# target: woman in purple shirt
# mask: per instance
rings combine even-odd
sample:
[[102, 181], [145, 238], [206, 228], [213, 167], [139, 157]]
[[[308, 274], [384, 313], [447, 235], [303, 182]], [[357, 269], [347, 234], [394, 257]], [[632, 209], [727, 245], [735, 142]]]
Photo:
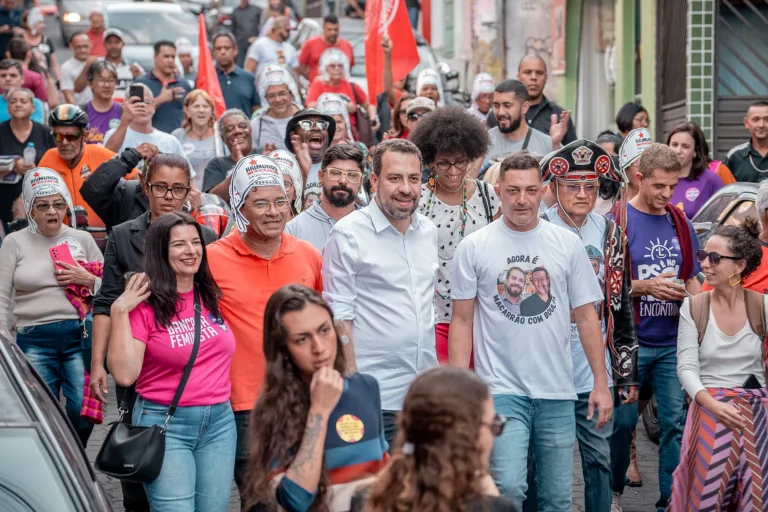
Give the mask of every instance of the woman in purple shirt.
[[695, 124], [687, 122], [677, 126], [670, 132], [666, 143], [677, 155], [680, 161], [681, 169], [679, 181], [670, 202], [685, 212], [688, 219], [692, 218], [711, 196], [724, 186], [722, 181], [718, 175], [708, 169], [708, 160], [705, 148], [705, 140], [702, 132]]

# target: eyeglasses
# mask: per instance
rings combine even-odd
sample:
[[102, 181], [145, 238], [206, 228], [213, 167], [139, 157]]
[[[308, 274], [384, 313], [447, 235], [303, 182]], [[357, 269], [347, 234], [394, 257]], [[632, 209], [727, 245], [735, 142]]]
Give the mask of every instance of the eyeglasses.
[[278, 91], [280, 92], [266, 94], [265, 97], [268, 101], [271, 101], [279, 98], [283, 98], [291, 96], [291, 93], [288, 91]]
[[737, 261], [743, 259], [743, 258], [722, 255], [716, 252], [709, 252], [700, 249], [696, 251], [695, 255], [698, 262], [703, 262], [707, 259], [709, 259], [710, 263], [715, 266], [719, 264], [722, 259], [728, 259]]
[[294, 186], [292, 181], [288, 180], [284, 180], [284, 184], [286, 191], [293, 189]]
[[309, 131], [313, 129], [313, 127], [317, 127], [319, 130], [323, 131], [327, 130], [330, 124], [328, 121], [322, 120], [302, 120], [297, 123], [298, 127], [305, 131]]
[[52, 207], [57, 211], [65, 211], [68, 207], [67, 203], [63, 201], [59, 201], [52, 203], [38, 203], [34, 204], [35, 210], [40, 213], [45, 213]]
[[272, 205], [278, 211], [285, 211], [289, 208], [291, 203], [289, 199], [276, 199], [273, 204], [268, 201], [264, 200], [255, 201], [250, 205], [253, 210], [260, 214], [267, 213]]
[[568, 183], [563, 185], [566, 191], [571, 194], [577, 194], [583, 190], [584, 193], [588, 195], [593, 193], [597, 191], [599, 185], [593, 184], [574, 184]]
[[507, 422], [507, 418], [502, 414], [496, 413], [491, 423], [482, 423], [482, 425], [488, 427], [494, 437], [499, 437], [502, 433]]
[[362, 178], [362, 173], [358, 171], [345, 171], [341, 169], [335, 168], [327, 168], [326, 171], [331, 180], [338, 181], [344, 176], [349, 183], [355, 184], [360, 182]]
[[149, 184], [149, 187], [153, 196], [157, 198], [162, 198], [166, 196], [169, 191], [170, 191], [174, 199], [183, 199], [189, 194], [190, 187], [177, 186], [169, 187], [163, 184]]
[[100, 85], [104, 85], [108, 86], [117, 84], [116, 83], [116, 79], [110, 78], [107, 79], [103, 78], [97, 78], [93, 81]]
[[425, 112], [421, 113], [413, 113], [407, 114], [408, 119], [412, 121], [417, 121], [427, 113]]
[[453, 162], [445, 160], [434, 163], [434, 166], [438, 169], [442, 171], [447, 171], [454, 167], [461, 171], [465, 171], [470, 162], [470, 160], [466, 158], [463, 158]]
[[53, 132], [53, 136], [55, 143], [61, 143], [65, 140], [70, 142], [74, 142], [78, 140], [83, 136], [83, 132], [73, 133], [59, 133]]

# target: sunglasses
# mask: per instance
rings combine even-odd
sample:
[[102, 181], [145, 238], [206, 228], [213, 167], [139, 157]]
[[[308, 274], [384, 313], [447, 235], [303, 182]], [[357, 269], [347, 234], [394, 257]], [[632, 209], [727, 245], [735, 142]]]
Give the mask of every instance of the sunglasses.
[[65, 134], [63, 133], [53, 133], [53, 137], [56, 143], [60, 143], [66, 140], [70, 142], [74, 142], [82, 138], [83, 134], [82, 131], [78, 133]]
[[408, 119], [412, 121], [416, 121], [418, 120], [426, 114], [426, 112], [422, 113], [412, 113], [407, 115]]
[[52, 207], [57, 211], [65, 211], [68, 207], [66, 202], [55, 202], [53, 203], [38, 203], [34, 204], [35, 210], [40, 213], [45, 213]]
[[502, 433], [507, 422], [507, 418], [502, 414], [496, 413], [491, 423], [483, 423], [482, 425], [488, 427], [494, 437], [499, 437]]
[[298, 127], [305, 131], [310, 131], [316, 126], [319, 130], [323, 131], [327, 130], [330, 124], [328, 121], [322, 120], [302, 120], [297, 123]]
[[728, 259], [737, 261], [743, 259], [743, 258], [722, 255], [716, 252], [708, 252], [704, 250], [697, 250], [695, 255], [698, 262], [703, 262], [708, 258], [711, 264], [716, 266], [720, 263], [721, 259]]

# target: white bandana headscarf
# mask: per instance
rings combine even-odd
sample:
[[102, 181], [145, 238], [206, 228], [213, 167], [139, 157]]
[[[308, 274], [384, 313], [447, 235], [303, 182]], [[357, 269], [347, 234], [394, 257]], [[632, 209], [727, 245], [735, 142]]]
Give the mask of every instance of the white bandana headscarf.
[[240, 232], [245, 232], [249, 223], [240, 211], [251, 189], [257, 187], [263, 187], [278, 186], [285, 194], [285, 188], [280, 167], [273, 159], [262, 155], [251, 155], [243, 158], [238, 162], [233, 171], [230, 186], [230, 206], [235, 218], [237, 227]]
[[38, 233], [37, 225], [32, 216], [31, 212], [35, 198], [60, 194], [66, 202], [69, 209], [72, 227], [76, 229], [76, 223], [71, 196], [67, 186], [60, 174], [48, 168], [34, 168], [27, 172], [24, 177], [22, 189], [22, 197], [26, 214], [28, 219], [28, 227], [31, 232]]
[[342, 50], [332, 47], [325, 50], [321, 55], [319, 62], [318, 68], [324, 80], [327, 81], [331, 78], [326, 68], [330, 63], [338, 63], [342, 64], [344, 71], [344, 79], [348, 79], [350, 75], [350, 61], [346, 54]]
[[440, 75], [434, 70], [428, 67], [420, 72], [417, 79], [416, 90], [417, 96], [420, 96], [420, 92], [423, 86], [428, 85], [433, 85], [438, 88], [439, 96], [437, 104], [438, 108], [444, 106], [444, 94], [442, 82]]
[[347, 138], [350, 142], [354, 140], [351, 129], [351, 125], [348, 111], [346, 107], [346, 102], [341, 95], [333, 93], [323, 93], [318, 97], [316, 109], [322, 114], [331, 116], [336, 115], [341, 115], [344, 117], [347, 129]]
[[303, 108], [296, 83], [289, 70], [279, 64], [270, 64], [262, 71], [258, 79], [258, 91], [260, 96], [262, 108], [266, 109], [270, 107], [266, 97], [268, 86], [286, 85], [293, 96], [293, 101], [299, 108]]
[[300, 167], [292, 152], [282, 149], [278, 149], [268, 155], [279, 165], [283, 173], [290, 176], [296, 193], [296, 198], [294, 202], [294, 208], [297, 213], [301, 212], [303, 183]]
[[471, 92], [471, 98], [472, 102], [470, 106], [467, 110], [469, 113], [475, 116], [484, 123], [486, 122], [488, 113], [483, 114], [479, 109], [475, 100], [480, 94], [493, 93], [495, 89], [495, 85], [492, 76], [488, 73], [476, 73]]

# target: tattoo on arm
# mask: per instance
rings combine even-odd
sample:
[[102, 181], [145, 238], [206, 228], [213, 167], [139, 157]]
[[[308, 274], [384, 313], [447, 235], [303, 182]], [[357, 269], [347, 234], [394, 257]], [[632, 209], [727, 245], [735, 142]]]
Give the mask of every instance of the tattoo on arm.
[[[310, 467], [309, 470], [316, 469], [318, 483], [319, 481], [320, 471], [317, 471], [318, 467], [322, 462], [322, 455], [324, 440], [323, 432], [326, 426], [326, 420], [322, 414], [309, 414], [307, 423], [299, 450], [290, 467], [290, 468], [299, 478], [310, 476], [302, 474], [306, 466], [315, 463], [315, 468]], [[321, 445], [320, 448], [317, 447], [319, 441]]]

